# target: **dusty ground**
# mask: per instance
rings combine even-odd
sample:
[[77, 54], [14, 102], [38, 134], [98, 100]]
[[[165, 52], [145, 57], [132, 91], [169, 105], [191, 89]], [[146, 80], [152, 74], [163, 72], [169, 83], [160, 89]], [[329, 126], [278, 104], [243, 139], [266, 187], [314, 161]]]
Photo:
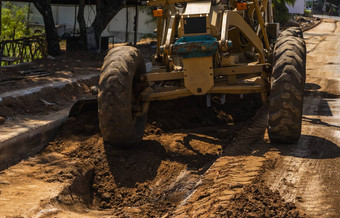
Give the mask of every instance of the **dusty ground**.
[[[265, 108], [260, 106], [258, 97], [246, 96], [242, 99], [237, 96], [227, 96], [228, 105], [223, 106], [214, 101], [213, 108], [204, 108], [204, 99], [196, 98], [189, 98], [168, 102], [164, 104], [156, 103], [152, 105], [146, 133], [140, 146], [134, 149], [125, 150], [113, 148], [103, 143], [99, 133], [95, 113], [87, 114], [77, 119], [69, 119], [55, 140], [48, 145], [41, 153], [20, 163], [0, 172], [0, 216], [47, 217], [84, 217], [88, 216], [105, 217], [119, 216], [126, 217], [196, 217], [200, 216], [223, 217], [304, 217], [339, 217], [340, 205], [339, 206], [340, 175], [337, 169], [339, 165], [340, 122], [340, 87], [339, 72], [340, 24], [327, 19], [317, 27], [305, 33], [308, 53], [306, 95], [305, 100], [302, 137], [297, 144], [289, 146], [270, 144], [266, 132], [267, 113]], [[237, 110], [229, 105], [238, 104]], [[166, 113], [170, 118], [165, 118]]]

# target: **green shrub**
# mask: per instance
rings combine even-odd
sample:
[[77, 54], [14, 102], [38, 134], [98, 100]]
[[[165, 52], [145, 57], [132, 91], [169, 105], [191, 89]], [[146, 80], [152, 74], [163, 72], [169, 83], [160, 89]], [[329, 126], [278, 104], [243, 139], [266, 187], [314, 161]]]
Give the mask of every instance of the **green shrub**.
[[9, 2], [4, 2], [1, 13], [2, 28], [1, 33], [0, 40], [3, 40], [16, 39], [31, 35], [31, 31], [30, 30], [27, 26], [28, 22], [27, 19], [29, 10], [27, 6], [25, 7], [18, 7]]
[[304, 12], [304, 16], [309, 17], [311, 17], [311, 10], [306, 10], [305, 8]]

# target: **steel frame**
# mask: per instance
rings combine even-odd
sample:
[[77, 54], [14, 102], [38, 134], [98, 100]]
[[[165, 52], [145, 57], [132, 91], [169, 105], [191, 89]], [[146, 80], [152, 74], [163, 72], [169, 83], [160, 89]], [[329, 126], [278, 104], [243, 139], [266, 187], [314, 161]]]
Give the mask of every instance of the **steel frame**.
[[[259, 63], [243, 64], [219, 67], [215, 67], [212, 69], [214, 80], [213, 86], [205, 93], [222, 94], [238, 94], [261, 93], [262, 99], [265, 103], [267, 100], [267, 95], [269, 88], [269, 80], [271, 72], [271, 65], [264, 62], [270, 50], [270, 46], [266, 31], [265, 24], [262, 13], [267, 11], [268, 7], [268, 0], [263, 0], [260, 5], [258, 0], [254, 0], [250, 6], [256, 14], [263, 37], [266, 49], [263, 48], [263, 42], [255, 31], [244, 19], [237, 11], [225, 10], [222, 15], [222, 22], [219, 45], [221, 51], [226, 51], [228, 48], [228, 31], [230, 27], [236, 27], [248, 40], [255, 48], [258, 55]], [[157, 53], [158, 57], [163, 57], [163, 62], [167, 69], [158, 69], [144, 75], [141, 79], [150, 83], [178, 80], [183, 82], [179, 83], [180, 85], [165, 88], [163, 87], [153, 89], [149, 87], [140, 94], [140, 99], [145, 102], [149, 101], [168, 100], [193, 95], [193, 91], [185, 87], [184, 83], [186, 74], [185, 70], [174, 70], [167, 72], [169, 69], [168, 62], [168, 58], [171, 53], [171, 47], [174, 42], [174, 31], [177, 27], [178, 20], [180, 16], [174, 12], [173, 4], [178, 3], [200, 1], [198, 0], [159, 0], [154, 1], [150, 1], [148, 5], [155, 6], [163, 6], [166, 11], [163, 18], [158, 18], [157, 27], [157, 38], [158, 36]], [[219, 77], [227, 77], [226, 81], [219, 81], [215, 79]], [[244, 79], [257, 78], [255, 81], [247, 82]]]

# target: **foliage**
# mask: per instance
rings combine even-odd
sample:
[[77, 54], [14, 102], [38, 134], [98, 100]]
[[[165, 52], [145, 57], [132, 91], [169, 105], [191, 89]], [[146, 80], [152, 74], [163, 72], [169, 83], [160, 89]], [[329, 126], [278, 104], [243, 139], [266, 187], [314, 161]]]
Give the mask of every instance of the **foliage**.
[[274, 17], [275, 21], [279, 22], [281, 24], [285, 24], [288, 20], [290, 17], [288, 9], [286, 6], [286, 3], [290, 5], [294, 5], [296, 0], [273, 0], [273, 7]]
[[340, 6], [340, 4], [339, 0], [327, 0], [327, 3], [329, 3]]
[[304, 16], [309, 17], [311, 17], [311, 10], [309, 10], [305, 9], [304, 12]]
[[1, 40], [16, 39], [31, 35], [31, 31], [27, 26], [27, 19], [29, 10], [27, 6], [25, 7], [18, 7], [9, 2], [4, 2], [1, 13], [2, 27], [2, 29], [0, 39]]

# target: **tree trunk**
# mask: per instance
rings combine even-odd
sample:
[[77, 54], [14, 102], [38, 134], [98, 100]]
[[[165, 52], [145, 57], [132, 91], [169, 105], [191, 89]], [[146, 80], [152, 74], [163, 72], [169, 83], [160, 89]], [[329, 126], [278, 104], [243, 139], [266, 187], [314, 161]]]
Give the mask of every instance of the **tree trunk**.
[[97, 0], [96, 3], [96, 15], [95, 19], [91, 25], [93, 28], [95, 32], [96, 41], [98, 46], [99, 46], [99, 39], [103, 31], [109, 23], [114, 17], [123, 7], [123, 0], [114, 0], [116, 1], [108, 0]]
[[55, 24], [52, 11], [51, 4], [50, 0], [33, 0], [33, 2], [38, 11], [40, 12], [43, 17], [45, 26], [47, 44], [48, 50], [48, 54], [53, 55], [51, 56], [56, 56], [60, 54], [59, 38], [55, 26]]
[[86, 24], [84, 16], [85, 2], [85, 0], [80, 0], [79, 3], [79, 9], [77, 17], [78, 25], [79, 23], [80, 37], [80, 42], [83, 48], [86, 49], [86, 30]]

